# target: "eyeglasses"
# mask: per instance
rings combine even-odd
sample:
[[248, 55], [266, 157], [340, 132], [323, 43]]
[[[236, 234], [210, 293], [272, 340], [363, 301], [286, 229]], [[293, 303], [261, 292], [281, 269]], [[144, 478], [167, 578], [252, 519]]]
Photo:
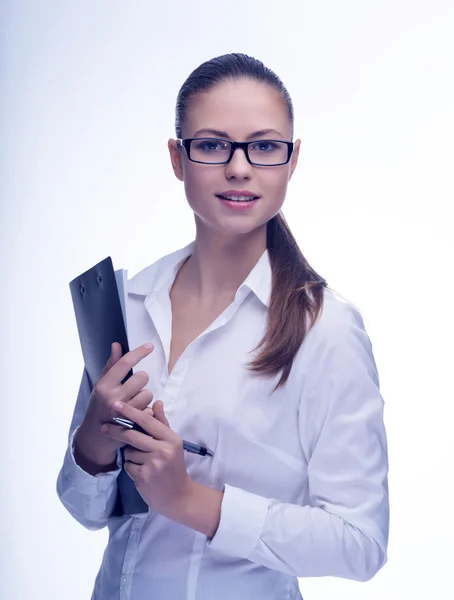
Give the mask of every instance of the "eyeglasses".
[[292, 154], [294, 143], [290, 142], [278, 140], [258, 140], [247, 142], [238, 142], [227, 140], [212, 138], [188, 138], [176, 140], [179, 145], [185, 148], [189, 159], [193, 162], [205, 164], [226, 164], [230, 162], [236, 149], [241, 148], [245, 153], [246, 159], [251, 165], [258, 166], [276, 166], [283, 165], [288, 163]]

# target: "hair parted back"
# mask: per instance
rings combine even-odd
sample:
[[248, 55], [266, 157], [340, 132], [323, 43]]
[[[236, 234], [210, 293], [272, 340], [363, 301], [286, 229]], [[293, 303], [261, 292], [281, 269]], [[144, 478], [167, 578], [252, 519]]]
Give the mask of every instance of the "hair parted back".
[[[274, 390], [284, 385], [289, 376], [294, 359], [309, 330], [315, 323], [323, 308], [323, 288], [327, 286], [327, 282], [315, 272], [303, 255], [282, 213], [281, 211], [267, 223], [267, 245], [272, 271], [272, 288], [269, 306], [267, 326], [265, 334], [253, 352], [261, 348], [260, 354], [248, 364], [248, 369], [271, 378], [281, 372], [280, 378]], [[203, 63], [192, 72], [183, 84], [178, 94], [176, 108], [175, 129], [177, 138], [182, 138], [189, 102], [200, 93], [206, 92], [222, 82], [239, 78], [248, 78], [267, 84], [280, 92], [287, 106], [293, 133], [294, 119], [293, 105], [289, 93], [278, 76], [260, 61], [243, 53], [232, 53], [216, 57]]]

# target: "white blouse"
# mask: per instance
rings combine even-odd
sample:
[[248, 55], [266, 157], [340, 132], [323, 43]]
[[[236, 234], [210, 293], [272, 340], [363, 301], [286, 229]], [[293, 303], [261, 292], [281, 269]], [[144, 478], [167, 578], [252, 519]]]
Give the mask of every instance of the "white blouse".
[[183, 439], [211, 448], [214, 458], [185, 452], [187, 472], [196, 481], [224, 492], [219, 528], [212, 539], [150, 510], [140, 516], [110, 517], [114, 504], [119, 470], [91, 476], [75, 464], [72, 445], [74, 434], [84, 415], [90, 393], [88, 379], [84, 371], [69, 434], [69, 443], [57, 484], [57, 492], [64, 506], [77, 521], [90, 530], [109, 528], [109, 540], [94, 587], [92, 600], [205, 600], [256, 599], [266, 600], [301, 599], [297, 577], [333, 576], [367, 582], [386, 564], [389, 524], [388, 469], [387, 441], [383, 418], [384, 402], [379, 390], [379, 379], [370, 341], [358, 308], [325, 288], [323, 313], [298, 350], [287, 384], [272, 394], [280, 375], [267, 379], [244, 368], [264, 333], [271, 290], [271, 268], [267, 249], [237, 291], [233, 303], [185, 349], [169, 377], [167, 368], [171, 341], [171, 306], [169, 292], [178, 269], [193, 250], [195, 242], [164, 257], [127, 281], [127, 326], [130, 349], [151, 341], [156, 349], [133, 369], [147, 371], [150, 377], [147, 387], [162, 402], [170, 425]]

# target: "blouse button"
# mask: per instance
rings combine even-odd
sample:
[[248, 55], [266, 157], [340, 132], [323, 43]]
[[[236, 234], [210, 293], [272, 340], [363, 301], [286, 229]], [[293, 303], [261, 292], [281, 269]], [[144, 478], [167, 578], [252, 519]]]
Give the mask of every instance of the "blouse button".
[[138, 519], [135, 519], [133, 523], [133, 527], [132, 527], [134, 531], [137, 531], [140, 527], [140, 523]]

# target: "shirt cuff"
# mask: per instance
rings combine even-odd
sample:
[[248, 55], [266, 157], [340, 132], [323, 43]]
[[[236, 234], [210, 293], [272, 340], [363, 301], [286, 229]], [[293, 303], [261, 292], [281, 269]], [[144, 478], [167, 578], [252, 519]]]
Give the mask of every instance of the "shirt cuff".
[[114, 471], [102, 472], [93, 476], [85, 471], [76, 463], [74, 455], [74, 439], [78, 426], [71, 435], [65, 457], [63, 467], [63, 471], [68, 480], [78, 489], [83, 492], [90, 495], [94, 493], [105, 493], [111, 486], [113, 482], [118, 476], [121, 470], [122, 464], [121, 452], [117, 449], [117, 467]]
[[224, 494], [221, 506], [221, 513], [219, 526], [213, 538], [207, 544], [210, 548], [227, 555], [246, 559], [250, 556], [259, 540], [262, 532], [271, 500], [266, 498], [226, 484], [224, 488]]

